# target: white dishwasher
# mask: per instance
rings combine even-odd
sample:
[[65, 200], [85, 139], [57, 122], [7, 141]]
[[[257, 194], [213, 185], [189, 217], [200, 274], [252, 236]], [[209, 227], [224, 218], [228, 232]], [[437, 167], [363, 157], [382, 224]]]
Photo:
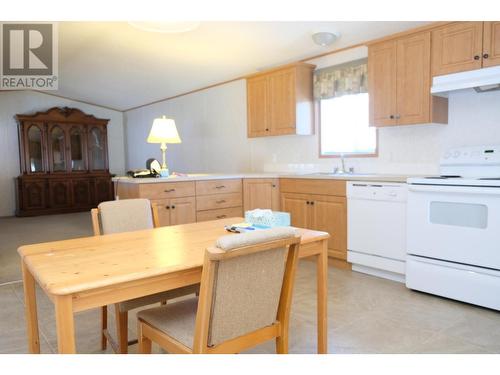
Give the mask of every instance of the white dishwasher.
[[347, 182], [348, 214], [348, 260], [352, 265], [353, 270], [397, 281], [404, 282], [405, 278], [406, 236], [406, 215], [407, 187], [406, 183], [368, 182]]

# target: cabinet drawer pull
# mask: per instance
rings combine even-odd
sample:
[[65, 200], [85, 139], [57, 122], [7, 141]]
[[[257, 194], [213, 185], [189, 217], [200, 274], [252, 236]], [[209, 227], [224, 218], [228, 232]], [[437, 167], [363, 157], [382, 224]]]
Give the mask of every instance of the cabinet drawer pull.
[[171, 208], [174, 209], [175, 209], [175, 205], [172, 205]]
[[479, 60], [480, 58], [480, 56], [479, 55], [475, 55], [474, 58], [474, 60]]
[[216, 189], [220, 189], [225, 188], [225, 185], [220, 185], [215, 187]]
[[170, 189], [164, 190], [164, 192], [168, 193], [176, 191], [175, 190], [175, 188]]
[[170, 209], [170, 206], [167, 206], [164, 208], [169, 209]]
[[220, 200], [216, 201], [217, 204], [221, 204], [226, 202], [226, 200]]
[[485, 53], [484, 55], [483, 53], [483, 58], [485, 59], [489, 58], [489, 54]]
[[219, 215], [215, 217], [219, 219], [225, 218], [228, 216], [224, 214], [223, 215]]

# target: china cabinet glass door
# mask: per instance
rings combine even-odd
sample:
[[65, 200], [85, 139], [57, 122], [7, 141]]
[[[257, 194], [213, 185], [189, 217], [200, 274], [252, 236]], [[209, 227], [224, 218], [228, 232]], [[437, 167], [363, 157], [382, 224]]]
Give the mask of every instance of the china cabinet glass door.
[[105, 170], [105, 143], [103, 131], [100, 128], [94, 127], [90, 130], [89, 137], [90, 165], [90, 170]]
[[65, 136], [64, 132], [62, 128], [58, 126], [54, 126], [50, 131], [49, 140], [50, 138], [51, 158], [51, 170], [55, 172], [66, 172], [66, 155]]
[[43, 160], [42, 139], [42, 132], [40, 128], [36, 125], [32, 125], [28, 130], [27, 134], [29, 146], [28, 157], [29, 170], [31, 173], [44, 172]]
[[71, 153], [70, 151], [71, 160], [70, 158], [71, 166], [71, 170], [75, 172], [76, 171], [84, 171], [87, 169], [86, 165], [85, 154], [84, 133], [81, 127], [76, 126], [71, 129], [70, 134], [70, 145]]

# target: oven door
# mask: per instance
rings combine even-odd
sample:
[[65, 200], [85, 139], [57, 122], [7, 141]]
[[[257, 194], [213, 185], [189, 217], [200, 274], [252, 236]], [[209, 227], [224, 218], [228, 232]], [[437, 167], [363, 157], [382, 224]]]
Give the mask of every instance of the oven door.
[[495, 269], [500, 270], [500, 188], [486, 187], [444, 186], [434, 185], [410, 185], [408, 189], [407, 218], [407, 253], [414, 255]]

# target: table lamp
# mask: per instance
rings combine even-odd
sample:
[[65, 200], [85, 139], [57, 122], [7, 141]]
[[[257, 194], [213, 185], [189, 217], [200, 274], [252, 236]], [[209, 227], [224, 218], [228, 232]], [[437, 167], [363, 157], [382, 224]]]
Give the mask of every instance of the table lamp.
[[147, 143], [160, 143], [161, 145], [160, 150], [161, 148], [163, 160], [162, 167], [160, 174], [163, 177], [169, 177], [169, 171], [166, 162], [166, 155], [167, 143], [180, 143], [182, 142], [177, 131], [174, 119], [169, 119], [164, 116], [161, 118], [156, 118], [153, 122], [153, 124], [147, 139]]

